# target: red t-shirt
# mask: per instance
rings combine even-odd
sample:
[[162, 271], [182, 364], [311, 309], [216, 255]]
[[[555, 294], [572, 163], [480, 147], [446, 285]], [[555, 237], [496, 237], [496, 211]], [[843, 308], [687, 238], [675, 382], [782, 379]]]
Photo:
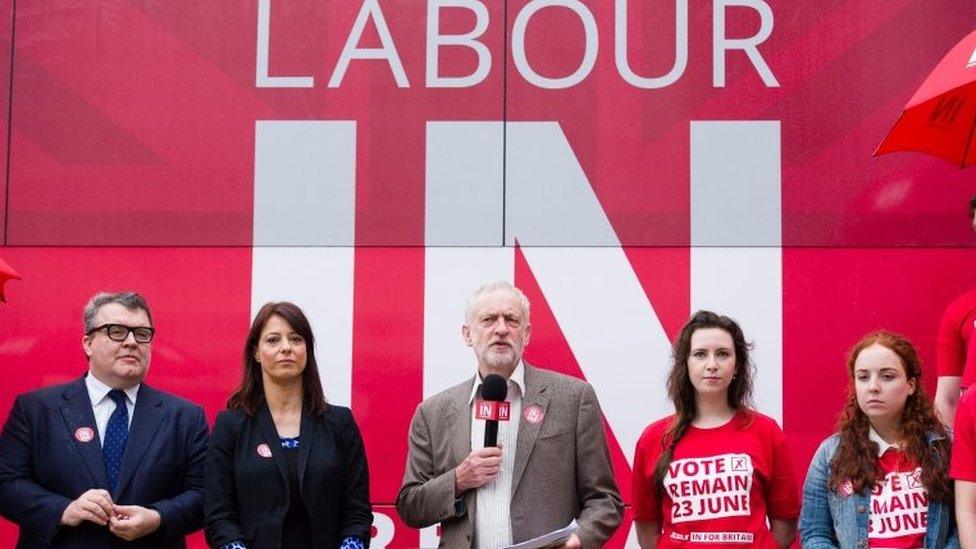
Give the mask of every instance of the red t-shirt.
[[972, 482], [976, 482], [976, 388], [972, 388], [966, 392], [960, 400], [954, 422], [954, 437], [952, 446], [950, 476], [954, 479]]
[[921, 468], [901, 451], [890, 447], [877, 461], [884, 475], [875, 485], [872, 491], [869, 517], [868, 534], [869, 548], [916, 548], [923, 547], [927, 525], [928, 505], [927, 493], [921, 479]]
[[[967, 348], [965, 356], [964, 365], [961, 383], [961, 388], [968, 388], [976, 383], [976, 337], [970, 337], [968, 341]], [[976, 319], [971, 324], [976, 323]]]
[[782, 431], [773, 419], [754, 411], [740, 413], [723, 426], [709, 429], [690, 427], [675, 449], [664, 483], [664, 500], [657, 499], [652, 483], [654, 470], [663, 448], [662, 439], [674, 416], [657, 421], [646, 428], [638, 442], [635, 455], [632, 491], [635, 521], [659, 523], [661, 530], [657, 548], [710, 548], [777, 547], [766, 523], [766, 518], [794, 520], [799, 516], [800, 500], [789, 449]]
[[962, 376], [962, 387], [969, 387], [976, 379], [976, 357], [968, 352], [970, 346], [976, 345], [973, 340], [972, 335], [976, 318], [976, 287], [954, 299], [946, 308], [941, 321], [937, 339], [937, 370], [938, 376]]

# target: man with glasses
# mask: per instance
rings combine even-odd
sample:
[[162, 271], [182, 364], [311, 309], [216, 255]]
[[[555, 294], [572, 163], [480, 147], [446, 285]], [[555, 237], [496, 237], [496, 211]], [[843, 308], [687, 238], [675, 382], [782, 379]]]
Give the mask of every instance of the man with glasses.
[[0, 435], [0, 515], [20, 525], [19, 547], [185, 547], [184, 536], [202, 526], [203, 476], [208, 427], [201, 407], [142, 383], [149, 366], [154, 329], [148, 305], [139, 293], [98, 293], [85, 306], [82, 345], [88, 360], [88, 373], [76, 381], [19, 395]]

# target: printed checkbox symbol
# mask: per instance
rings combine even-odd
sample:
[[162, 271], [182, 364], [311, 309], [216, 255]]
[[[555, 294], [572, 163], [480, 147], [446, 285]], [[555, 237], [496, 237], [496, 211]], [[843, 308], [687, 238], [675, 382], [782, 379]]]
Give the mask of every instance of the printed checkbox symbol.
[[734, 471], [747, 471], [748, 469], [746, 463], [746, 459], [743, 457], [733, 457], [732, 462], [731, 469]]
[[907, 482], [907, 487], [911, 489], [922, 488], [922, 483], [920, 477], [920, 472], [916, 472], [908, 477]]

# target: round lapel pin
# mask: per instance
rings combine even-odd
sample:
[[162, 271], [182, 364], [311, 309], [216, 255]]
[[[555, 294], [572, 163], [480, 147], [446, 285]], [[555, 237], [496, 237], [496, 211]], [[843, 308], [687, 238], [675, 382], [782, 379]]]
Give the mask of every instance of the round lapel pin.
[[272, 453], [270, 448], [267, 443], [262, 443], [257, 446], [256, 451], [258, 455], [264, 458], [272, 458]]
[[76, 440], [83, 443], [87, 443], [94, 439], [95, 434], [93, 429], [89, 427], [80, 427], [74, 431], [74, 436]]
[[544, 411], [540, 406], [536, 405], [527, 406], [523, 412], [524, 419], [533, 424], [540, 424], [544, 417]]

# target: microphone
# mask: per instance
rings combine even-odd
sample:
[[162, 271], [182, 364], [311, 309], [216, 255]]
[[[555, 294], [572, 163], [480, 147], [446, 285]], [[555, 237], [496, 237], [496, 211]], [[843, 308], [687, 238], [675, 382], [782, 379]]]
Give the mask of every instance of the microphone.
[[[503, 377], [497, 374], [489, 374], [483, 379], [482, 388], [482, 399], [486, 401], [504, 402], [507, 395], [508, 385], [507, 380]], [[497, 446], [498, 419], [486, 419], [485, 426], [484, 447]]]

